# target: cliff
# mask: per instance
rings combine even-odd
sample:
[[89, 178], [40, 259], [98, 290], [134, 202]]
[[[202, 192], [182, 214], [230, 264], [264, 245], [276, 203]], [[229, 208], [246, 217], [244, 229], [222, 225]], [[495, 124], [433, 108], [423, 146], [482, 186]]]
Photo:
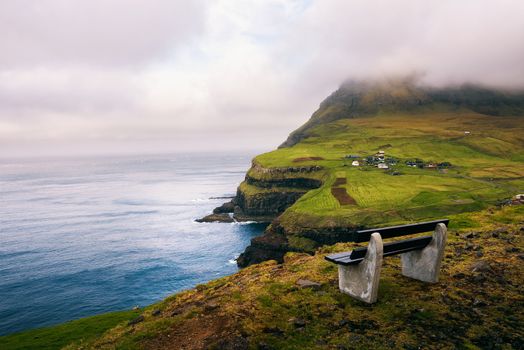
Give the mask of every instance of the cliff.
[[292, 166], [280, 168], [265, 168], [254, 160], [251, 168], [237, 190], [236, 196], [230, 201], [214, 209], [213, 213], [196, 221], [201, 222], [213, 222], [250, 221], [265, 222], [270, 223], [309, 190], [319, 188], [322, 184], [322, 166]]

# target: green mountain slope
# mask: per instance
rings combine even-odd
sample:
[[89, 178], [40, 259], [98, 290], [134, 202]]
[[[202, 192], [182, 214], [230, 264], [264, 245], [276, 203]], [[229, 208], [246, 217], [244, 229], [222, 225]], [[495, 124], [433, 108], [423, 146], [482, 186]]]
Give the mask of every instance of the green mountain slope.
[[373, 115], [386, 112], [406, 112], [421, 111], [431, 109], [445, 109], [451, 111], [463, 109], [486, 115], [499, 116], [524, 115], [524, 93], [517, 91], [497, 90], [470, 84], [455, 87], [437, 88], [416, 85], [411, 79], [402, 79], [370, 82], [366, 81], [348, 81], [321, 103], [319, 108], [305, 124], [291, 134], [288, 138], [280, 147], [291, 147], [303, 139], [311, 135], [311, 129], [318, 125], [341, 119], [353, 118], [366, 115]]

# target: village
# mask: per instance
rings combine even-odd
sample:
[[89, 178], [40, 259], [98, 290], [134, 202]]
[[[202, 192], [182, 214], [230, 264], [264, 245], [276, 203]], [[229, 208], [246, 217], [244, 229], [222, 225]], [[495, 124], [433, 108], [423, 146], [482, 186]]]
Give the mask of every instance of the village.
[[[392, 170], [393, 167], [401, 162], [400, 159], [386, 155], [385, 151], [379, 150], [374, 155], [364, 156], [350, 154], [345, 156], [344, 159], [351, 160], [351, 166], [356, 167], [369, 166], [384, 170]], [[451, 163], [446, 161], [442, 162], [425, 161], [418, 158], [405, 160], [404, 163], [407, 166], [422, 169], [432, 169], [444, 171], [452, 166]], [[401, 175], [397, 172], [393, 172], [394, 175]], [[348, 166], [345, 162], [343, 166]]]

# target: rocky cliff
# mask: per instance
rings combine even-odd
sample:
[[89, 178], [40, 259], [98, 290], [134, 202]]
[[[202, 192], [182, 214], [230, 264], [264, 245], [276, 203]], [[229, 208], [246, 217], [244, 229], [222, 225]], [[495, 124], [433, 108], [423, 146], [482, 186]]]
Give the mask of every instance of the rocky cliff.
[[238, 188], [236, 195], [232, 200], [214, 209], [213, 213], [196, 221], [201, 222], [212, 222], [253, 221], [270, 223], [309, 190], [318, 188], [323, 184], [319, 177], [322, 171], [322, 167], [316, 166], [300, 166], [280, 168], [266, 168], [254, 161], [245, 178]]

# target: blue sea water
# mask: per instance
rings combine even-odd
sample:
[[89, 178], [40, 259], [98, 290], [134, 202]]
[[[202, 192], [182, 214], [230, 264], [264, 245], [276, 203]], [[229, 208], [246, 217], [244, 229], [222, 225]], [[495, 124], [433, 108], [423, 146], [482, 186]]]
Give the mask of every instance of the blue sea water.
[[205, 215], [226, 200], [211, 197], [232, 196], [250, 164], [251, 155], [199, 154], [69, 159], [0, 160], [0, 335], [59, 323], [69, 320], [115, 310], [129, 309], [136, 305], [145, 306], [176, 292], [237, 271], [234, 259], [264, 227], [257, 224], [195, 224], [194, 219]]

